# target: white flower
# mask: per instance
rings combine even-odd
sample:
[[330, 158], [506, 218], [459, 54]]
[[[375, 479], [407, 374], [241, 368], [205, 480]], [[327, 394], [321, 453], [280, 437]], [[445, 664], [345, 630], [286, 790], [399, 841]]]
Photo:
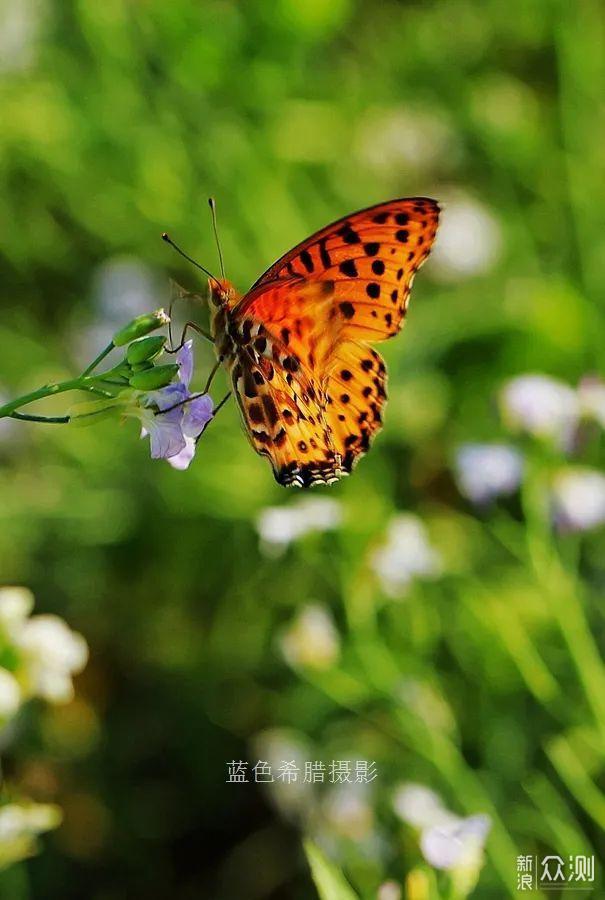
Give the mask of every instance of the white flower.
[[357, 842], [366, 839], [370, 836], [374, 820], [374, 816], [372, 807], [368, 800], [368, 791], [367, 786], [359, 783], [344, 783], [333, 788], [326, 794], [323, 804], [323, 810], [327, 821], [333, 830], [340, 835]]
[[324, 670], [329, 668], [337, 661], [340, 650], [340, 643], [339, 636], [332, 619], [328, 612], [324, 607], [317, 605], [310, 605], [303, 608], [281, 636], [280, 645], [282, 653], [287, 662], [294, 667], [303, 666], [318, 670]]
[[580, 531], [589, 530], [605, 523], [605, 475], [593, 469], [577, 467], [562, 470], [555, 476], [552, 487], [551, 501], [554, 522], [563, 530]]
[[458, 154], [459, 141], [444, 117], [425, 111], [415, 111], [404, 107], [383, 111], [371, 112], [363, 118], [356, 143], [357, 156], [366, 164], [379, 171], [401, 171], [402, 167], [407, 170], [411, 168], [422, 170], [430, 169], [442, 159], [451, 159]]
[[390, 880], [383, 883], [378, 890], [377, 900], [401, 900], [402, 894], [400, 886], [395, 881]]
[[12, 803], [0, 807], [0, 844], [27, 834], [36, 834], [57, 827], [61, 818], [60, 812], [56, 806], [49, 804], [28, 803], [23, 805]]
[[342, 518], [341, 506], [337, 501], [324, 498], [309, 498], [284, 506], [268, 507], [261, 512], [255, 524], [260, 537], [261, 550], [268, 556], [279, 556], [293, 542], [308, 533], [334, 530], [340, 525]]
[[579, 402], [575, 391], [566, 384], [548, 376], [539, 374], [527, 374], [515, 378], [508, 382], [501, 391], [500, 404], [504, 420], [511, 428], [524, 431], [536, 437], [554, 440], [562, 449], [569, 446], [576, 428], [580, 412]]
[[41, 20], [42, 5], [36, 0], [4, 0], [0, 5], [0, 72], [15, 72], [29, 69], [35, 61]]
[[[291, 729], [274, 728], [263, 731], [256, 736], [253, 742], [253, 752], [256, 758], [254, 762], [263, 761], [270, 766], [272, 780], [263, 783], [273, 803], [286, 818], [296, 819], [307, 814], [314, 802], [314, 789], [312, 783], [304, 781], [305, 762], [313, 758], [313, 754], [304, 735]], [[292, 772], [292, 776], [287, 776], [288, 769]], [[254, 777], [252, 772], [249, 777], [252, 781]]]
[[482, 851], [492, 822], [488, 815], [476, 815], [466, 818], [458, 817], [444, 806], [441, 799], [434, 791], [420, 784], [408, 783], [401, 786], [397, 791], [394, 798], [394, 809], [402, 820], [420, 830], [420, 847], [424, 857], [435, 868], [448, 870], [461, 868], [478, 869], [482, 856]]
[[31, 856], [36, 848], [36, 836], [42, 832], [58, 827], [61, 821], [61, 811], [57, 806], [50, 804], [27, 803], [23, 804], [10, 803], [0, 807], [0, 869]]
[[601, 427], [605, 428], [605, 383], [596, 377], [587, 377], [582, 379], [578, 386], [577, 393], [581, 414], [588, 418], [594, 419]]
[[28, 689], [32, 694], [56, 703], [68, 702], [73, 696], [73, 688], [71, 676], [81, 671], [85, 666], [88, 656], [88, 647], [83, 637], [70, 629], [62, 619], [53, 615], [39, 615], [31, 618], [25, 622], [16, 640], [17, 646], [22, 653], [25, 677]]
[[16, 713], [21, 703], [21, 689], [15, 677], [6, 668], [0, 668], [0, 719], [8, 719]]
[[434, 826], [422, 832], [420, 842], [421, 851], [428, 863], [438, 869], [451, 870], [462, 868], [477, 868], [480, 864], [484, 845], [491, 826], [491, 819], [486, 815], [476, 815], [462, 819], [455, 818], [451, 822]]
[[436, 825], [448, 824], [457, 818], [446, 809], [437, 793], [421, 784], [411, 783], [405, 783], [396, 790], [393, 802], [395, 811], [402, 820], [416, 828], [423, 829], [430, 828]]
[[402, 596], [414, 578], [433, 578], [438, 576], [442, 569], [442, 562], [439, 554], [430, 544], [425, 526], [418, 517], [412, 514], [400, 514], [393, 518], [388, 529], [386, 542], [374, 552], [371, 562], [373, 568], [378, 576], [385, 594], [395, 598]]
[[27, 588], [14, 586], [0, 587], [0, 626], [9, 638], [13, 637], [21, 628], [27, 617], [32, 611], [34, 604], [33, 594]]
[[476, 504], [485, 504], [499, 496], [513, 494], [520, 484], [523, 470], [523, 458], [519, 451], [512, 447], [504, 444], [464, 444], [459, 447], [456, 453], [455, 463], [456, 479], [461, 493]]
[[465, 198], [447, 203], [443, 212], [440, 226], [431, 257], [431, 268], [434, 275], [445, 280], [455, 280], [481, 274], [491, 269], [499, 258], [501, 247], [501, 233], [499, 224], [495, 218], [485, 207], [473, 200]]

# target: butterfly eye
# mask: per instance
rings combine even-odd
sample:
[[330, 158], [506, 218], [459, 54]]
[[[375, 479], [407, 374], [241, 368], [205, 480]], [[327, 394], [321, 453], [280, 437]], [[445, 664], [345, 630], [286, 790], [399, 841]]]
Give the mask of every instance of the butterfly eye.
[[218, 307], [233, 307], [239, 296], [233, 285], [227, 280], [220, 281], [209, 280], [209, 296], [212, 304]]
[[227, 296], [224, 290], [214, 280], [209, 280], [209, 296], [210, 300], [214, 306], [221, 307], [225, 305], [227, 301]]

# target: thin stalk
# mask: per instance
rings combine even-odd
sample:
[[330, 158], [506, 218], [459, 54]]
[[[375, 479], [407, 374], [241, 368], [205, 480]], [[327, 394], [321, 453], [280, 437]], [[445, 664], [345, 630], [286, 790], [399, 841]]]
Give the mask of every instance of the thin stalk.
[[[0, 418], [7, 417], [14, 417], [14, 413], [23, 406], [39, 400], [72, 390], [79, 390], [106, 398], [112, 398], [112, 394], [103, 390], [94, 383], [99, 379], [81, 376], [74, 379], [48, 384], [34, 391], [12, 400], [0, 407]], [[29, 419], [33, 421], [38, 419]]]
[[80, 377], [85, 377], [89, 375], [110, 352], [114, 349], [114, 344], [112, 340], [99, 354], [84, 371]]
[[82, 390], [97, 393], [97, 389], [92, 385], [86, 384], [80, 377], [62, 382], [48, 384], [38, 389], [13, 400], [0, 407], [0, 418], [10, 416], [21, 407], [32, 402], [72, 390]]
[[64, 416], [50, 417], [13, 412], [10, 416], [11, 418], [26, 421], [59, 424], [67, 424], [70, 420], [70, 416]]
[[542, 498], [544, 486], [530, 477], [522, 493], [522, 498], [527, 524], [526, 528], [528, 557], [538, 582], [544, 589], [549, 606], [573, 661], [587, 701], [603, 741], [605, 741], [605, 669], [588, 622], [581, 595], [582, 591], [577, 578], [566, 571], [553, 544], [552, 533]]

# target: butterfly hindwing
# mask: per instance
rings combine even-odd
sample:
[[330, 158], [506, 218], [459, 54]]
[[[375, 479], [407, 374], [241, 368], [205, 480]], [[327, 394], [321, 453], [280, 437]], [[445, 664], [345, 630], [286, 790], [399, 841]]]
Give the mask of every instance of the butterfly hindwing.
[[387, 398], [386, 387], [387, 378], [385, 365], [381, 355], [368, 346], [357, 342], [345, 341], [336, 349], [326, 381], [325, 390], [327, 399], [326, 422], [331, 431], [335, 450], [341, 457], [344, 471], [349, 473], [360, 457], [368, 451], [373, 437], [382, 427], [382, 409]]
[[249, 438], [255, 450], [270, 459], [276, 479], [281, 485], [305, 487], [316, 484], [333, 482], [343, 475], [340, 454], [335, 451], [331, 429], [327, 424], [325, 412], [326, 398], [321, 386], [306, 369], [291, 362], [293, 358], [286, 346], [276, 341], [271, 348], [271, 353], [265, 356], [267, 348], [262, 333], [257, 341], [264, 353], [252, 346], [240, 349], [231, 371], [232, 384]]

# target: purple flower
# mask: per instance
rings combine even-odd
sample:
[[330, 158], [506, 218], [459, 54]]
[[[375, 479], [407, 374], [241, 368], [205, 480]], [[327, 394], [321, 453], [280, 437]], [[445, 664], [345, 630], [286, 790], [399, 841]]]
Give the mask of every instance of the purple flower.
[[523, 459], [518, 450], [505, 444], [474, 444], [468, 443], [458, 447], [455, 459], [455, 471], [457, 483], [462, 494], [477, 505], [486, 505], [497, 497], [514, 493], [520, 485], [523, 471]]
[[513, 430], [527, 433], [537, 438], [549, 440], [564, 451], [568, 451], [571, 447], [580, 415], [580, 406], [576, 392], [566, 384], [544, 374], [525, 374], [512, 379], [505, 384], [500, 394], [500, 404], [502, 415], [506, 425]]
[[183, 471], [188, 467], [195, 454], [196, 442], [213, 415], [213, 400], [208, 394], [197, 396], [189, 392], [189, 386], [193, 373], [193, 359], [192, 340], [186, 342], [177, 354], [176, 360], [179, 366], [178, 380], [160, 389], [146, 393], [140, 400], [143, 425], [141, 437], [149, 435], [151, 456], [154, 459], [167, 459], [173, 467]]
[[460, 867], [479, 868], [481, 864], [482, 850], [491, 827], [490, 816], [479, 814], [461, 819], [455, 817], [448, 823], [439, 824], [422, 831], [420, 843], [422, 854], [429, 864], [438, 869], [445, 870], [452, 870]]

